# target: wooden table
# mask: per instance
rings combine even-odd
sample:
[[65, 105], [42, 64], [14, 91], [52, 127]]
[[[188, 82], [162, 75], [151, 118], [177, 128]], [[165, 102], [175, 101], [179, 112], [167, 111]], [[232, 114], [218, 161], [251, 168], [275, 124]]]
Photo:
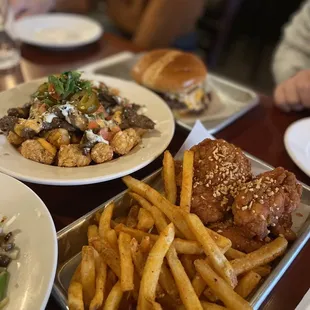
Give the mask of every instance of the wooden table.
[[[236, 122], [215, 135], [237, 145], [246, 151], [274, 166], [282, 166], [295, 173], [300, 181], [310, 184], [310, 180], [292, 161], [286, 153], [283, 142], [283, 135], [287, 126], [296, 120], [309, 115], [309, 112], [284, 114], [273, 107], [272, 97], [260, 96], [260, 104]], [[79, 50], [64, 52], [52, 52], [25, 45], [21, 47], [23, 58], [20, 68], [4, 77], [0, 77], [0, 90], [8, 89], [25, 80], [29, 80], [53, 73], [77, 67], [125, 50], [136, 52], [140, 51], [129, 42], [115, 37], [106, 33], [101, 40], [95, 44], [90, 45]], [[33, 184], [26, 184], [31, 188], [42, 198], [52, 214], [57, 230], [62, 228], [126, 188], [119, 179], [109, 182], [77, 187], [70, 186], [66, 187], [49, 186]], [[276, 310], [290, 310], [294, 309], [310, 286], [310, 269], [308, 265], [310, 254], [310, 243], [307, 244], [266, 300], [261, 309]], [[187, 131], [177, 126], [173, 139], [169, 147], [172, 153], [176, 152], [188, 135]], [[151, 164], [133, 175], [136, 177], [143, 178], [160, 167], [162, 158], [160, 157]], [[46, 309], [51, 310], [61, 309], [51, 296]]]

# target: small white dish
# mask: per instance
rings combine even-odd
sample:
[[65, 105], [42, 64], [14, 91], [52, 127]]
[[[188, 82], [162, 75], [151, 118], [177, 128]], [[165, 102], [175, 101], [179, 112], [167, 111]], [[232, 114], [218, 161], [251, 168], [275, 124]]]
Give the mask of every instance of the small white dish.
[[[81, 185], [102, 182], [118, 178], [136, 171], [146, 166], [159, 156], [168, 146], [174, 134], [175, 124], [173, 116], [171, 111], [164, 101], [158, 96], [145, 88], [134, 83], [115, 78], [99, 75], [87, 74], [83, 74], [82, 78], [96, 82], [103, 81], [109, 86], [120, 90], [120, 95], [129, 99], [133, 102], [145, 107], [145, 115], [149, 117], [156, 122], [155, 130], [148, 132], [143, 136], [142, 140], [130, 153], [126, 155], [102, 164], [76, 168], [68, 168], [46, 165], [29, 160], [25, 158], [9, 143], [4, 135], [0, 135], [0, 171], [24, 181], [28, 181], [34, 183], [54, 185]], [[22, 84], [15, 88], [0, 93], [0, 117], [4, 116], [9, 108], [21, 106], [29, 100], [30, 96], [47, 78], [37, 80]]]
[[285, 133], [284, 137], [284, 141], [286, 149], [289, 155], [298, 167], [302, 170], [310, 177], [310, 117], [304, 118], [293, 123], [288, 127]]
[[97, 22], [85, 16], [72, 14], [54, 13], [47, 14], [25, 17], [17, 21], [14, 26], [15, 35], [22, 41], [29, 44], [50, 48], [65, 49], [75, 48], [81, 46], [92, 43], [100, 38], [103, 32], [102, 26]]
[[56, 232], [52, 218], [48, 210], [40, 198], [30, 189], [25, 185], [13, 178], [0, 173], [0, 200], [1, 216], [7, 216], [5, 230], [6, 232], [17, 230], [21, 231], [15, 236], [15, 243], [20, 249], [19, 258], [11, 262], [8, 269], [10, 276], [8, 290], [9, 303], [4, 308], [4, 310], [15, 309], [31, 310], [36, 309], [45, 309], [53, 284], [56, 270], [58, 253]]

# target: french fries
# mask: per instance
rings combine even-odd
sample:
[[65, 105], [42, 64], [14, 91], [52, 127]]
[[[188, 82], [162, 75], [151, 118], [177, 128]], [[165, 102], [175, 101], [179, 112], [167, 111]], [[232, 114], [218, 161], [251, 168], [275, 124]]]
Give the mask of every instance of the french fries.
[[158, 239], [158, 235], [152, 234], [147, 233], [140, 230], [128, 227], [123, 224], [118, 224], [115, 228], [116, 232], [123, 232], [128, 234], [134, 238], [137, 239], [138, 242], [141, 242], [144, 237], [149, 237], [151, 241], [155, 241]]
[[72, 281], [68, 289], [68, 305], [70, 310], [84, 310], [83, 293], [83, 291], [82, 284], [78, 282], [74, 281]]
[[192, 257], [192, 255], [182, 255], [180, 258], [180, 260], [190, 280], [193, 279], [196, 273], [196, 270], [193, 263], [195, 257]]
[[144, 208], [140, 208], [138, 215], [138, 220], [137, 229], [148, 232], [154, 225], [154, 220], [151, 213], [145, 209]]
[[197, 255], [205, 253], [203, 251], [203, 250], [202, 246], [196, 241], [180, 239], [181, 238], [176, 238], [173, 243], [174, 246], [179, 254]]
[[168, 218], [188, 240], [195, 240], [195, 237], [189, 228], [186, 222], [184, 221], [183, 216], [176, 207], [172, 204], [164, 197], [157, 191], [146, 184], [140, 181], [129, 176], [125, 176], [127, 177], [123, 177], [123, 180], [129, 189], [138, 194], [149, 201], [168, 217]]
[[123, 292], [130, 291], [134, 289], [134, 268], [132, 260], [130, 245], [131, 239], [130, 235], [127, 234], [120, 231], [118, 243], [119, 245], [120, 260], [121, 274], [121, 279], [120, 277], [121, 287]]
[[202, 306], [204, 310], [228, 310], [227, 308], [216, 304], [205, 301], [201, 301]]
[[100, 308], [102, 306], [104, 297], [106, 280], [107, 278], [107, 266], [102, 260], [100, 256], [99, 256], [95, 258], [96, 282], [95, 290], [95, 294], [91, 302], [89, 308], [89, 310], [96, 310]]
[[178, 258], [175, 248], [171, 246], [167, 253], [166, 257], [177, 286], [180, 294], [181, 299], [186, 309], [203, 309], [199, 300], [196, 294], [186, 273], [182, 264]]
[[179, 295], [178, 290], [174, 281], [174, 279], [169, 269], [165, 260], [164, 260], [162, 265], [161, 268], [159, 279], [159, 282], [161, 286], [172, 299], [177, 302], [179, 301]]
[[111, 229], [107, 231], [105, 238], [114, 250], [118, 253], [119, 249], [118, 248], [118, 244], [116, 231], [113, 229]]
[[111, 269], [116, 275], [119, 279], [121, 276], [120, 259], [118, 254], [111, 246], [108, 242], [103, 239], [99, 240], [101, 241], [93, 241], [92, 244], [97, 251], [100, 255], [102, 259]]
[[288, 243], [286, 239], [282, 237], [279, 237], [271, 242], [263, 246], [259, 249], [250, 253], [243, 257], [231, 261], [231, 264], [237, 275], [239, 275], [251, 270], [259, 266], [267, 264], [283, 254], [287, 247]]
[[90, 246], [84, 246], [82, 249], [82, 254], [81, 269], [80, 274], [81, 272], [81, 282], [83, 290], [83, 297], [84, 303], [88, 306], [89, 306], [91, 301], [93, 298], [95, 294], [96, 288], [96, 279], [95, 264], [95, 260], [94, 249]]
[[237, 283], [237, 279], [236, 274], [234, 270], [229, 262], [224, 255], [217, 246], [214, 241], [197, 215], [193, 214], [187, 214], [186, 220], [192, 231], [195, 235], [198, 241], [201, 243], [205, 253], [210, 261], [211, 261], [212, 265], [219, 275], [221, 275], [226, 282], [232, 287], [235, 287]]
[[126, 226], [131, 228], [135, 228], [138, 222], [138, 217], [139, 209], [140, 209], [138, 205], [133, 205], [130, 209], [126, 222]]
[[99, 240], [100, 236], [99, 238], [98, 226], [94, 225], [90, 225], [88, 228], [87, 236], [88, 238], [88, 243], [90, 244], [95, 240]]
[[121, 301], [123, 294], [123, 290], [122, 292], [120, 281], [118, 281], [113, 287], [106, 300], [104, 305], [103, 310], [114, 310], [118, 309], [118, 307]]
[[185, 151], [184, 154], [183, 162], [182, 179], [182, 183], [180, 201], [180, 206], [184, 211], [189, 212], [190, 212], [191, 202], [192, 197], [193, 175], [194, 155], [194, 151]]
[[260, 281], [261, 280], [261, 276], [255, 272], [254, 271], [250, 271], [247, 273], [241, 278], [236, 287], [235, 290], [241, 297], [246, 298], [247, 298], [256, 287]]
[[106, 206], [106, 207], [103, 211], [100, 218], [99, 225], [99, 235], [101, 238], [105, 238], [106, 234], [111, 228], [110, 224], [113, 214], [114, 207], [114, 203], [113, 202]]
[[[175, 163], [169, 151], [164, 153], [163, 170], [165, 196], [148, 185], [129, 176], [122, 178], [129, 190], [128, 194], [136, 201], [130, 207], [128, 216], [113, 218], [114, 202], [110, 203], [101, 213], [96, 212], [94, 225], [90, 225], [87, 232], [88, 246], [82, 247], [82, 260], [73, 275], [68, 290], [68, 300], [69, 310], [115, 310], [124, 306], [135, 307], [139, 310], [159, 310], [169, 308], [181, 310], [185, 309], [228, 310], [249, 310], [252, 306], [244, 299], [249, 297], [260, 283], [261, 279], [271, 272], [270, 262], [284, 253], [288, 243], [282, 236], [248, 254], [233, 249], [231, 240], [204, 226], [198, 216], [190, 213], [193, 182], [194, 152], [188, 151], [184, 152], [181, 194], [177, 198]], [[180, 206], [176, 206], [177, 199], [180, 198]]]
[[170, 152], [165, 150], [164, 154], [163, 165], [163, 179], [164, 183], [165, 193], [167, 200], [174, 204], [176, 203], [177, 193], [176, 179], [175, 172], [175, 165], [174, 160]]
[[131, 239], [130, 246], [131, 254], [134, 265], [140, 277], [142, 278], [145, 261], [143, 253], [140, 251], [138, 243], [136, 239], [134, 238]]
[[229, 260], [231, 260], [243, 257], [247, 254], [245, 253], [244, 253], [235, 249], [231, 248], [229, 248], [225, 253], [226, 258]]
[[149, 237], [147, 236], [145, 237], [143, 237], [140, 243], [140, 248], [143, 253], [149, 253], [149, 252], [151, 249], [153, 245], [153, 243]]
[[145, 199], [139, 195], [135, 193], [129, 193], [131, 197], [132, 197], [139, 203], [141, 207], [145, 209], [151, 213], [154, 220], [155, 225], [158, 232], [160, 232], [165, 229], [168, 224], [168, 223], [164, 215], [159, 209], [152, 205]]
[[257, 273], [262, 277], [265, 277], [269, 275], [271, 271], [271, 266], [267, 265], [263, 265], [265, 266], [259, 266], [255, 268], [254, 267], [252, 271], [256, 272]]
[[169, 224], [166, 229], [161, 232], [159, 237], [151, 250], [146, 262], [144, 269], [143, 275], [141, 281], [139, 294], [138, 305], [138, 310], [146, 309], [151, 308], [152, 304], [155, 300], [155, 296], [156, 288], [158, 281], [162, 264], [165, 256], [169, 248], [173, 241], [175, 232], [173, 224]]
[[200, 297], [200, 296], [204, 291], [206, 287], [206, 282], [202, 279], [201, 275], [197, 272], [193, 278], [192, 283], [192, 285], [197, 296]]
[[229, 309], [234, 310], [248, 310], [252, 309], [248, 302], [245, 300], [234, 291], [230, 284], [229, 284], [219, 276], [217, 274], [206, 262], [205, 260], [196, 260], [194, 263], [197, 270], [201, 276], [207, 284], [212, 290]]

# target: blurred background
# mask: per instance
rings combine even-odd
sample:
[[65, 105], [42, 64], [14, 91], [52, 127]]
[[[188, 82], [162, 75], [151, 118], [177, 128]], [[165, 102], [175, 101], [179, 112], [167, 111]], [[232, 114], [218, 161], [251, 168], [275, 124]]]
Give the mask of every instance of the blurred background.
[[280, 0], [208, 0], [205, 12], [203, 16], [199, 21], [197, 25], [199, 33], [199, 52], [203, 57], [207, 57], [210, 68], [215, 72], [240, 82], [264, 93], [272, 94], [274, 83], [271, 72], [271, 61], [274, 49], [281, 35], [281, 28], [288, 21], [291, 14], [296, 11], [303, 1], [299, 0], [290, 1]]

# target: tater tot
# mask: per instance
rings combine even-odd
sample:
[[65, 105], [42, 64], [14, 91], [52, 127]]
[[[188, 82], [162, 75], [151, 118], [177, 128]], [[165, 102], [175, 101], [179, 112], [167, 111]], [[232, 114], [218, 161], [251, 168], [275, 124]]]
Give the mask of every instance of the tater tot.
[[139, 143], [141, 139], [140, 137], [134, 129], [130, 128], [123, 131], [116, 133], [111, 142], [111, 145], [113, 149], [117, 154], [122, 155], [128, 154], [133, 147]]
[[91, 158], [95, 163], [99, 164], [112, 160], [113, 156], [113, 150], [111, 146], [105, 143], [98, 143], [92, 148], [91, 153]]
[[71, 145], [62, 145], [59, 150], [58, 155], [58, 166], [65, 167], [81, 167], [89, 165], [91, 161], [90, 155], [84, 155], [79, 145], [73, 144], [69, 144]]

